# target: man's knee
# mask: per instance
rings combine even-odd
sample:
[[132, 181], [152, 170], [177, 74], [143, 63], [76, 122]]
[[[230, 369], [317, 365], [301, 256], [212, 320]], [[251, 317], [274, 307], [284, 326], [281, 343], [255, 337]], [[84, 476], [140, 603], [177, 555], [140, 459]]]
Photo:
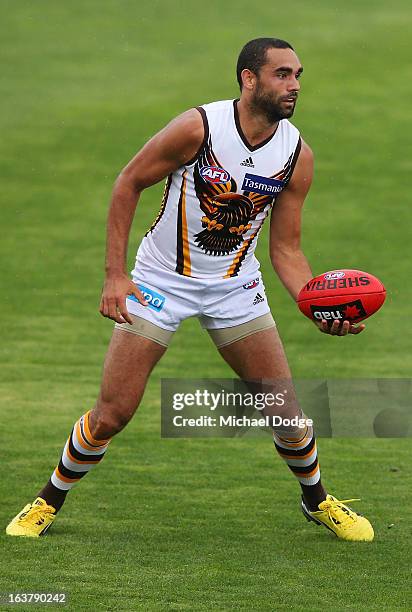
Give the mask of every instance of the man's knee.
[[96, 404], [95, 408], [91, 412], [89, 418], [89, 423], [91, 435], [97, 440], [103, 440], [112, 437], [121, 431], [128, 423], [134, 414], [135, 408], [131, 409], [114, 402], [103, 402], [100, 398]]

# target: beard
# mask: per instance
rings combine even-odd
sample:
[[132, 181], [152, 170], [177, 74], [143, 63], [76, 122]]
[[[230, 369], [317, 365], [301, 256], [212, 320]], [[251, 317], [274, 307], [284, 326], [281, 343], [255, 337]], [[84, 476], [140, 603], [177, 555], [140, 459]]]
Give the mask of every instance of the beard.
[[275, 123], [283, 119], [291, 117], [293, 115], [295, 108], [295, 104], [288, 107], [281, 105], [286, 96], [275, 98], [273, 94], [264, 91], [259, 83], [251, 100], [251, 106], [253, 111], [257, 114], [263, 115], [269, 123]]

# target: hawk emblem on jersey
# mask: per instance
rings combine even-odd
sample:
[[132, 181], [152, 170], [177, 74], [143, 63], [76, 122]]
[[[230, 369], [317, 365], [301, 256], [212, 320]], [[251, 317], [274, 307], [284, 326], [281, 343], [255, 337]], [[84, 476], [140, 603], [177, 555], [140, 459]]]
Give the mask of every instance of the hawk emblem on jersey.
[[210, 140], [202, 152], [194, 168], [194, 179], [196, 194], [199, 200], [201, 209], [204, 214], [201, 219], [203, 230], [194, 236], [196, 242], [206, 253], [214, 255], [225, 255], [237, 249], [243, 243], [243, 236], [251, 227], [249, 222], [253, 208], [252, 200], [246, 196], [237, 193], [237, 183], [222, 166], [215, 156]]
[[243, 234], [251, 228], [249, 221], [253, 206], [252, 202], [248, 197], [232, 192], [227, 192], [215, 196], [212, 205], [201, 219], [204, 230], [195, 235], [196, 242], [208, 253], [215, 255], [227, 254], [238, 248], [243, 243]]
[[204, 214], [201, 218], [203, 230], [194, 236], [196, 243], [207, 253], [213, 255], [226, 255], [238, 249], [245, 241], [245, 235], [252, 227], [251, 221], [255, 219], [259, 213], [264, 212], [264, 216], [260, 221], [259, 227], [252, 238], [256, 237], [277, 196], [287, 184], [293, 170], [293, 153], [289, 158], [282, 169], [270, 177], [246, 174], [242, 186], [243, 194], [237, 193], [237, 185], [235, 180], [219, 161], [213, 151], [210, 136], [208, 141], [200, 155], [193, 171], [195, 190], [202, 210]]

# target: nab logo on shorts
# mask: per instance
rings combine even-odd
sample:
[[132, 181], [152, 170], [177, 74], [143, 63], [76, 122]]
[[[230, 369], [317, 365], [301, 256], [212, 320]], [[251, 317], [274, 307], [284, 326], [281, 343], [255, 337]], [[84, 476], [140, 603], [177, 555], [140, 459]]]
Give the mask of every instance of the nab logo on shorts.
[[258, 193], [264, 195], [268, 195], [274, 197], [283, 190], [285, 183], [284, 181], [252, 174], [246, 172], [242, 186], [242, 190], [249, 192]]
[[216, 184], [227, 183], [231, 178], [230, 174], [222, 168], [215, 166], [205, 166], [200, 169], [200, 174], [204, 180]]
[[[147, 307], [158, 312], [162, 310], [166, 298], [160, 294], [142, 285], [136, 285], [142, 293], [148, 305]], [[140, 303], [136, 297], [132, 294], [127, 296], [129, 300], [130, 299], [136, 302]]]
[[258, 278], [255, 279], [243, 285], [243, 289], [249, 290], [254, 288], [259, 285], [260, 279]]

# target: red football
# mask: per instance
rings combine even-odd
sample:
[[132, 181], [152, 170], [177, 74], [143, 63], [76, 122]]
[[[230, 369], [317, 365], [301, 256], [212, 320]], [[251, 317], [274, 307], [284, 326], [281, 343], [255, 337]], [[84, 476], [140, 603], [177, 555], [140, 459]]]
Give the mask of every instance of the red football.
[[372, 315], [383, 305], [386, 295], [385, 288], [381, 281], [369, 273], [356, 270], [342, 269], [324, 273], [310, 280], [300, 291], [297, 300], [298, 306], [302, 313], [312, 320], [319, 321], [323, 319], [332, 322], [337, 319], [342, 322], [346, 320], [356, 324]]

